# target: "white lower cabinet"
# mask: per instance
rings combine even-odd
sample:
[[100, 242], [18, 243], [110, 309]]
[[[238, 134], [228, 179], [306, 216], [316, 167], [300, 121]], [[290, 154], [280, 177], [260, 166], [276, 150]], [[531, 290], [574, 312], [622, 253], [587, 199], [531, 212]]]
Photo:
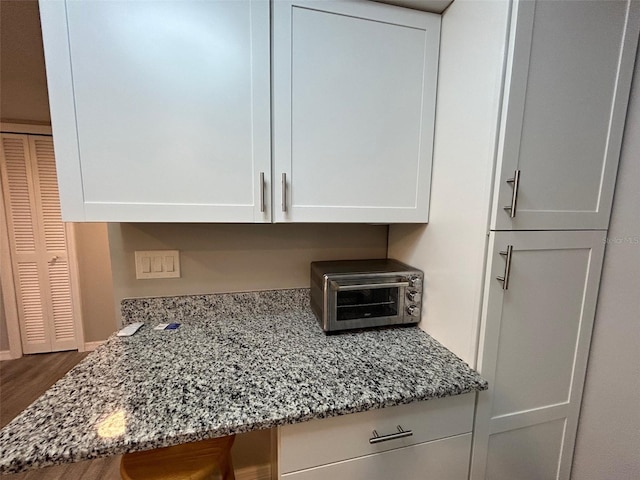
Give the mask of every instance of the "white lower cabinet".
[[[324, 478], [341, 479], [386, 479], [390, 478], [411, 480], [429, 475], [439, 479], [467, 479], [470, 453], [475, 397], [475, 393], [468, 394], [364, 412], [280, 427], [278, 431], [278, 478], [287, 478], [308, 480]], [[411, 434], [371, 444], [370, 439], [376, 436], [383, 437], [398, 433], [400, 429]]]
[[468, 465], [471, 443], [471, 433], [397, 449], [378, 454], [371, 455], [287, 474], [280, 476], [284, 480], [387, 480], [391, 479], [400, 480], [434, 479], [441, 480], [466, 480], [468, 476]]

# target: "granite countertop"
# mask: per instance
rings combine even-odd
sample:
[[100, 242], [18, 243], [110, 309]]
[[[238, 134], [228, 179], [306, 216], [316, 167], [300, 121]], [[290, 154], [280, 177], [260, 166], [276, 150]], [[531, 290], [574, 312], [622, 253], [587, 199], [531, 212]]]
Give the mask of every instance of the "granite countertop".
[[[74, 368], [0, 432], [0, 472], [9, 473], [56, 464], [79, 461], [305, 421], [486, 389], [488, 384], [464, 362], [417, 327], [393, 328], [324, 335], [309, 307], [309, 289], [123, 300], [122, 309], [125, 322], [142, 321], [147, 322], [133, 337], [112, 337]], [[175, 321], [183, 324], [175, 331], [152, 330], [157, 323]]]

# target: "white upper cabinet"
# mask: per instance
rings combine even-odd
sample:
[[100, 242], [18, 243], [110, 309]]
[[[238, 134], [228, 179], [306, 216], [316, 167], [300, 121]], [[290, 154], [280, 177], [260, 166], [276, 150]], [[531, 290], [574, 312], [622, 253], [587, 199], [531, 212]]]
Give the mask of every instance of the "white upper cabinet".
[[[440, 16], [361, 0], [296, 2], [257, 0], [82, 1], [68, 0], [41, 0], [40, 5], [52, 120], [64, 221], [178, 222], [427, 222], [428, 214]], [[276, 62], [271, 64], [271, 46], [275, 50]], [[275, 158], [272, 166], [272, 141]]]
[[[607, 229], [608, 225], [640, 22], [638, 2], [610, 1], [593, 2], [524, 1], [515, 3], [506, 76], [504, 106], [492, 223], [493, 230]], [[508, 181], [515, 178], [515, 172], [519, 172], [518, 182]]]
[[64, 221], [270, 222], [268, 195], [264, 194], [270, 179], [270, 118], [269, 3], [265, 1], [164, 1], [41, 1], [40, 5], [52, 119]]
[[378, 223], [427, 222], [428, 216], [440, 26], [440, 16], [366, 1], [282, 1], [273, 3], [273, 91], [274, 221], [279, 222], [373, 222]]

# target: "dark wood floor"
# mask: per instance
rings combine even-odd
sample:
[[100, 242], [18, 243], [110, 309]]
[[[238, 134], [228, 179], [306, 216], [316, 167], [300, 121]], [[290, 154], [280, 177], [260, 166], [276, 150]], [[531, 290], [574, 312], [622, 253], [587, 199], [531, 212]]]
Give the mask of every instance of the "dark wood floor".
[[[88, 354], [72, 351], [47, 354], [27, 355], [19, 359], [0, 362], [0, 428], [8, 423], [74, 366]], [[56, 466], [13, 475], [1, 476], [2, 480], [120, 480], [119, 470], [120, 456], [72, 464]]]

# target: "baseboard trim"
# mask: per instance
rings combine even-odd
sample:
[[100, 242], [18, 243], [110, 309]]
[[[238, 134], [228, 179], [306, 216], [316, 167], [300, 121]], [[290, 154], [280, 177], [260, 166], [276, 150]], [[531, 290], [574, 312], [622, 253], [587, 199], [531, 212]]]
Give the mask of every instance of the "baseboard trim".
[[93, 342], [85, 342], [84, 347], [85, 351], [90, 352], [90, 351], [94, 351], [96, 349], [106, 341], [95, 341]]
[[254, 465], [234, 470], [236, 480], [271, 480], [271, 464], [264, 464], [262, 465]]
[[4, 351], [0, 351], [0, 361], [11, 360], [18, 358], [13, 356], [10, 350], [2, 350]]

